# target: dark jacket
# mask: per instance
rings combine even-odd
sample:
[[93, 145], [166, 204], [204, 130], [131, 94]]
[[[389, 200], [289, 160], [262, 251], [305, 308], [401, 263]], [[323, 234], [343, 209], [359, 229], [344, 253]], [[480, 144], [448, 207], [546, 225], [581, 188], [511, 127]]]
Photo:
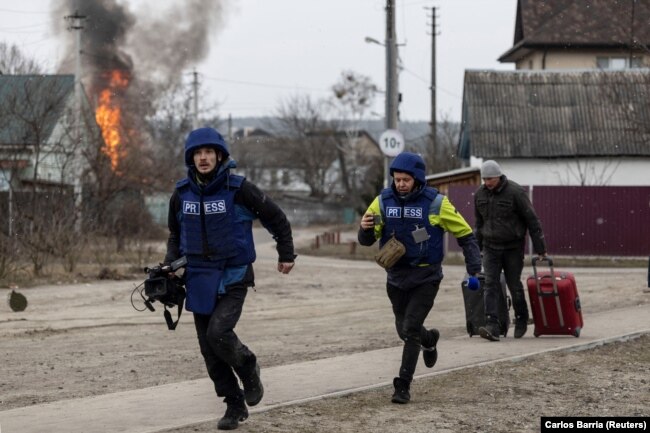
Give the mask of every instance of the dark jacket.
[[[282, 210], [254, 184], [244, 180], [235, 195], [234, 201], [235, 205], [241, 205], [251, 211], [261, 222], [264, 227], [270, 232], [277, 243], [277, 250], [280, 262], [293, 262], [295, 258], [292, 234], [290, 224]], [[175, 190], [170, 200], [168, 219], [168, 226], [170, 234], [167, 243], [167, 251], [164, 262], [169, 264], [180, 256], [180, 226], [177, 216], [181, 209], [181, 202], [178, 190]]]
[[237, 165], [229, 159], [205, 176], [199, 175], [193, 165], [189, 166], [187, 179], [179, 182], [170, 200], [168, 219], [169, 234], [165, 263], [169, 263], [183, 254], [188, 258], [184, 276], [187, 291], [185, 309], [198, 314], [211, 314], [216, 306], [219, 296], [225, 294], [235, 285], [249, 287], [254, 286], [254, 274], [252, 264], [256, 258], [252, 230], [252, 221], [258, 218], [276, 241], [280, 262], [294, 262], [292, 231], [284, 212], [254, 185], [240, 176], [231, 175], [229, 170]]
[[480, 248], [487, 247], [495, 249], [523, 248], [528, 230], [532, 240], [535, 253], [540, 254], [546, 253], [546, 247], [541, 224], [527, 195], [523, 188], [515, 182], [508, 180], [506, 176], [502, 175], [498, 186], [492, 192], [483, 185], [476, 191], [474, 199], [476, 223], [475, 232]]

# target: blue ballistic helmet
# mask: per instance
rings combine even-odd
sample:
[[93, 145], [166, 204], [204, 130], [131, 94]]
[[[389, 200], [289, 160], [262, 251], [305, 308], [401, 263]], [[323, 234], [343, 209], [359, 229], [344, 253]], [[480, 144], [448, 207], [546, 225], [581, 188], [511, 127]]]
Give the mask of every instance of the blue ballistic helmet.
[[415, 178], [420, 184], [424, 185], [426, 184], [425, 173], [426, 168], [425, 163], [421, 156], [417, 154], [409, 152], [402, 152], [395, 157], [390, 167], [390, 175], [393, 176], [394, 171], [407, 173]]
[[226, 142], [220, 133], [216, 129], [208, 127], [203, 127], [190, 132], [185, 143], [185, 162], [188, 167], [194, 165], [193, 154], [195, 150], [201, 147], [211, 147], [221, 152], [224, 156], [224, 158], [228, 158], [229, 154]]

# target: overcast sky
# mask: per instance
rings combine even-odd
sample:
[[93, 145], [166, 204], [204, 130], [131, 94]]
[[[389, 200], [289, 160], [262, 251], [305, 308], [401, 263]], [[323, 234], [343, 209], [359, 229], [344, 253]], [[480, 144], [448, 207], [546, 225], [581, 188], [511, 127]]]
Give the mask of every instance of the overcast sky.
[[[209, 35], [209, 53], [206, 59], [194, 66], [200, 77], [204, 101], [219, 104], [219, 114], [224, 118], [230, 114], [234, 117], [272, 115], [280, 102], [294, 95], [309, 94], [316, 98], [330, 97], [330, 87], [338, 80], [342, 70], [351, 70], [370, 77], [381, 90], [385, 89], [385, 51], [382, 46], [364, 42], [366, 36], [383, 42], [385, 38], [385, 0], [231, 0], [226, 2], [225, 16]], [[513, 64], [500, 64], [496, 59], [512, 46], [517, 0], [396, 0], [396, 30], [402, 69], [398, 78], [403, 101], [400, 107], [401, 120], [430, 120], [431, 41], [431, 9], [436, 6], [437, 44], [437, 118], [447, 115], [453, 120], [460, 120], [464, 69], [514, 69]], [[49, 0], [0, 0], [0, 41], [17, 44], [26, 55], [33, 57], [54, 71], [65, 52], [62, 43], [53, 35]], [[171, 0], [123, 0], [136, 15], [169, 4]], [[375, 118], [384, 118], [384, 95], [379, 93], [373, 110]], [[188, 83], [192, 70], [191, 66], [187, 71]]]

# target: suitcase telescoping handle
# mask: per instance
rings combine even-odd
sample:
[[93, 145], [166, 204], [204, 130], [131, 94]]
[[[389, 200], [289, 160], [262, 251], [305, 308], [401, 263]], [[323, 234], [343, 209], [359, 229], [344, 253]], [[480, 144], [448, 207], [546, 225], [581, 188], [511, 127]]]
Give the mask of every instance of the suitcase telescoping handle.
[[[564, 327], [564, 322], [559, 294], [557, 287], [557, 282], [553, 265], [553, 259], [549, 256], [540, 259], [539, 257], [534, 256], [532, 259], [532, 264], [535, 282], [536, 284], [536, 290], [539, 301], [544, 327], [548, 327], [547, 317], [545, 311], [543, 297], [553, 296], [555, 299], [556, 306], [561, 327]], [[548, 263], [550, 270], [550, 278], [552, 282], [553, 292], [551, 293], [543, 293], [541, 289], [540, 278], [538, 278], [537, 267], [537, 261], [543, 261]]]
[[547, 262], [552, 272], [553, 264], [553, 260], [550, 256], [546, 256], [542, 258], [541, 258], [538, 256], [533, 256], [532, 259], [532, 266], [535, 268], [538, 261], [543, 261]]

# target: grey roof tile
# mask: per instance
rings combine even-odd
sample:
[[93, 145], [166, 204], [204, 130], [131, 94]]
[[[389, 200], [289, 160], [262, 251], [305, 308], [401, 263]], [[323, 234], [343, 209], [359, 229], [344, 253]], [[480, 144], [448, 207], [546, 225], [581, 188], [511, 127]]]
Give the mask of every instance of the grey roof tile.
[[509, 157], [516, 158], [584, 156], [650, 156], [650, 110], [648, 106], [650, 87], [650, 71], [645, 69], [610, 72], [593, 70], [587, 71], [466, 71], [463, 100], [463, 120], [458, 154], [465, 159], [471, 155], [487, 158]]

